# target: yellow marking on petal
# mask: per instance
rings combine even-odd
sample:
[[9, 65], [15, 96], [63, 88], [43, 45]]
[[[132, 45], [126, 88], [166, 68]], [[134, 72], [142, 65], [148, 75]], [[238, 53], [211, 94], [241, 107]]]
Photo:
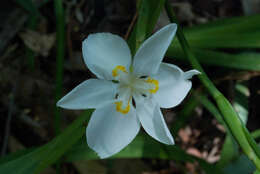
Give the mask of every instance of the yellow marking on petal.
[[157, 92], [159, 88], [159, 82], [157, 80], [153, 79], [152, 79], [149, 77], [146, 81], [146, 82], [154, 85], [156, 87], [153, 89], [149, 89], [149, 92], [153, 94]]
[[120, 65], [116, 66], [112, 71], [112, 76], [115, 77], [118, 75], [118, 71], [122, 71], [126, 73], [127, 73], [126, 68], [124, 66]]
[[121, 101], [117, 102], [115, 102], [116, 106], [116, 110], [117, 112], [121, 112], [123, 114], [127, 114], [130, 110], [130, 101], [128, 101], [128, 105], [124, 108], [122, 108], [123, 102]]

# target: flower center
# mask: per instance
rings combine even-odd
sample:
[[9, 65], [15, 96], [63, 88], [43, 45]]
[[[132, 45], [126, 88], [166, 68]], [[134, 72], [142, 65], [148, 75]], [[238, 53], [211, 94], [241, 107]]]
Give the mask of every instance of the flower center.
[[135, 106], [135, 100], [140, 97], [144, 98], [149, 97], [157, 92], [159, 88], [159, 83], [158, 81], [147, 76], [143, 76], [139, 77], [135, 75], [131, 72], [127, 72], [125, 67], [121, 65], [117, 66], [112, 70], [112, 74], [116, 81], [120, 82], [119, 83], [116, 96], [114, 97], [119, 100], [115, 103], [116, 107], [116, 111], [121, 113], [123, 114], [127, 114], [130, 110], [131, 106]]

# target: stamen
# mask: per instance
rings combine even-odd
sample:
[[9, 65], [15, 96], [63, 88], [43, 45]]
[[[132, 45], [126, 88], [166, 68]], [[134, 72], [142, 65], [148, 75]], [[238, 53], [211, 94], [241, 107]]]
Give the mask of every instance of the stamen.
[[153, 94], [157, 92], [159, 88], [159, 82], [157, 80], [153, 79], [152, 79], [149, 77], [146, 81], [146, 82], [154, 85], [154, 89], [149, 89], [149, 92]]
[[136, 103], [133, 97], [132, 99], [132, 103], [134, 108], [136, 108]]
[[141, 76], [138, 78], [143, 79], [144, 79], [148, 77], [149, 76]]
[[118, 72], [119, 70], [124, 72], [127, 73], [126, 68], [123, 66], [119, 65], [115, 67], [112, 71], [112, 76], [114, 77], [118, 76]]
[[116, 107], [117, 112], [121, 112], [123, 114], [127, 114], [130, 110], [130, 100], [129, 100], [127, 105], [124, 109], [123, 107], [122, 109], [123, 103], [122, 101], [116, 102], [115, 101]]

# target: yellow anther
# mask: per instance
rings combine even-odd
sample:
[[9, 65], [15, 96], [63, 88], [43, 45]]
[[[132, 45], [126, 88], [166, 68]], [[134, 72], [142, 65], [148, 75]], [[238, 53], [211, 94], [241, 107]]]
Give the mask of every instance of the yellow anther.
[[115, 77], [119, 74], [118, 73], [119, 70], [124, 72], [127, 73], [126, 68], [123, 66], [119, 65], [115, 67], [112, 71], [112, 76]]
[[149, 92], [153, 94], [157, 92], [159, 88], [159, 82], [157, 80], [153, 79], [152, 79], [149, 77], [146, 81], [146, 82], [154, 85], [154, 88], [153, 89], [149, 89]]
[[117, 102], [115, 102], [116, 106], [116, 110], [117, 112], [121, 112], [123, 114], [127, 114], [130, 110], [130, 103], [128, 100], [128, 105], [124, 108], [122, 108], [123, 102], [121, 101]]

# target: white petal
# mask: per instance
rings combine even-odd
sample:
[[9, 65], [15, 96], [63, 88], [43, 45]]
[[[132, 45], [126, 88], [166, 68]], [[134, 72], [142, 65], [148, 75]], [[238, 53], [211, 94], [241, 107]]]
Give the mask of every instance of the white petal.
[[116, 66], [120, 65], [124, 66], [128, 69], [131, 63], [131, 55], [130, 50], [125, 40], [118, 36], [110, 33], [98, 33], [96, 34], [91, 34], [83, 41], [82, 46], [83, 56], [85, 63], [87, 66], [98, 78], [110, 80], [112, 79], [112, 71]]
[[181, 69], [174, 65], [163, 63], [162, 63], [158, 72], [159, 73], [152, 78], [154, 78], [159, 81], [159, 90], [155, 94], [155, 98], [161, 108], [170, 108], [175, 106], [181, 103], [181, 102], [186, 96], [191, 88], [192, 84], [188, 79], [187, 81], [184, 73]]
[[138, 133], [140, 129], [140, 123], [136, 116], [136, 113], [133, 107], [130, 109], [129, 113], [124, 115], [120, 113], [115, 110], [115, 104], [110, 104], [102, 108], [95, 110], [91, 118], [86, 131], [87, 141], [89, 147], [93, 149], [101, 158], [106, 158], [115, 154], [121, 150], [131, 142], [135, 138]]
[[134, 60], [133, 65], [135, 74], [140, 75], [149, 75], [156, 74], [159, 68], [159, 66], [175, 34], [177, 29], [177, 25], [175, 24], [169, 24], [158, 31], [149, 38], [141, 45], [134, 58]]
[[140, 106], [138, 100], [137, 103], [137, 115], [142, 125], [146, 132], [156, 140], [169, 145], [173, 145], [174, 143], [173, 137], [172, 136], [166, 124], [162, 114], [158, 105], [153, 102], [152, 100], [148, 100], [144, 103], [146, 104], [141, 104], [141, 107], [138, 106]]
[[194, 69], [195, 70], [190, 70], [184, 73], [184, 79], [188, 79], [187, 80], [192, 78], [192, 76], [196, 75], [201, 74], [199, 71]]
[[98, 108], [103, 106], [109, 103], [111, 103], [115, 101], [116, 90], [117, 84], [114, 83], [110, 81], [97, 79], [91, 79], [83, 82], [79, 85], [57, 102], [57, 106], [64, 108], [71, 109], [81, 109], [94, 108]]

